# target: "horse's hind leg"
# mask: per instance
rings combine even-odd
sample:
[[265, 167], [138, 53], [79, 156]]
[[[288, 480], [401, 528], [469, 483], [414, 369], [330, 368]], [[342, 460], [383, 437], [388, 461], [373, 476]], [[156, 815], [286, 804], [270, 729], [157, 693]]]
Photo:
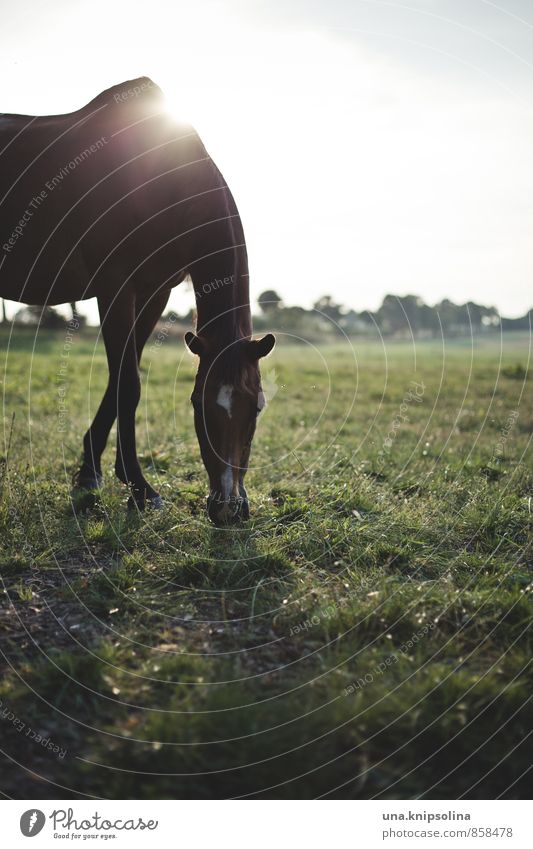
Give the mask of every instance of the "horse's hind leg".
[[111, 387], [109, 383], [92, 423], [85, 435], [83, 441], [83, 457], [82, 464], [75, 478], [76, 486], [87, 489], [97, 489], [102, 485], [101, 456], [105, 448], [110, 431], [116, 417], [116, 405]]

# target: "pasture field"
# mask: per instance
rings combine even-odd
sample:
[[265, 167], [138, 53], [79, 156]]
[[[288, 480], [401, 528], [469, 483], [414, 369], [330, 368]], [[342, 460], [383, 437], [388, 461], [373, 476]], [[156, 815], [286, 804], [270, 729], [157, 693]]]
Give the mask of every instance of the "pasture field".
[[314, 798], [523, 798], [530, 794], [532, 707], [532, 459], [533, 407], [529, 336], [517, 334], [441, 341], [354, 341], [323, 348], [280, 344], [261, 367], [270, 404], [259, 422], [248, 480], [252, 519], [238, 528], [216, 529], [205, 518], [206, 477], [199, 454], [189, 405], [195, 363], [181, 343], [165, 340], [148, 344], [142, 370], [143, 394], [137, 418], [141, 462], [168, 502], [163, 511], [127, 515], [125, 489], [113, 478], [113, 446], [103, 455], [106, 479], [99, 503], [91, 508], [69, 501], [70, 479], [78, 464], [82, 437], [106, 383], [105, 355], [94, 330], [71, 334], [4, 330], [1, 337], [3, 418], [0, 477], [1, 648], [0, 727], [2, 793], [14, 798]]

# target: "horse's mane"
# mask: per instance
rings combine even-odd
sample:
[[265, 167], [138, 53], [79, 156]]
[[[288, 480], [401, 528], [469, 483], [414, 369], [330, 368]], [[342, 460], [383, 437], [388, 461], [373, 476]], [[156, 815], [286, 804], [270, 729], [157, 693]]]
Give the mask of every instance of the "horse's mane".
[[[213, 334], [210, 339], [216, 353], [211, 368], [218, 382], [231, 385], [238, 391], [254, 396], [259, 388], [258, 368], [247, 355], [245, 345], [252, 335], [252, 324], [249, 299], [248, 261], [243, 227], [235, 201], [227, 184], [216, 165], [212, 163], [224, 188], [227, 223], [230, 229], [233, 248], [233, 276], [236, 283], [219, 290], [220, 298], [217, 303], [217, 314], [208, 316], [206, 327], [211, 325]], [[198, 313], [197, 326], [200, 317]], [[202, 333], [201, 326], [198, 332]]]

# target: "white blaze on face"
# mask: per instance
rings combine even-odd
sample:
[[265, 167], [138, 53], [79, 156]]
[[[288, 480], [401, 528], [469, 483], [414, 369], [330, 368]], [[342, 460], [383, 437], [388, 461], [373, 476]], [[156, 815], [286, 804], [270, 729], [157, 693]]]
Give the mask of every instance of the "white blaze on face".
[[228, 463], [224, 471], [221, 476], [222, 495], [225, 501], [229, 499], [232, 494], [233, 488], [233, 471], [232, 466]]
[[[224, 502], [218, 516], [222, 519], [226, 518], [230, 511], [229, 501], [233, 493], [234, 486], [233, 473], [233, 467], [229, 458], [221, 475], [221, 493]], [[226, 411], [230, 420], [232, 416], [232, 409], [233, 387], [228, 384], [222, 384], [217, 395], [216, 403]]]
[[233, 493], [233, 469], [229, 460], [221, 476], [221, 486], [223, 503], [217, 517], [222, 521], [224, 521], [230, 517], [231, 512], [230, 503], [230, 499]]
[[216, 403], [225, 409], [227, 413], [229, 418], [231, 418], [232, 401], [233, 389], [230, 385], [224, 384], [220, 388], [216, 401]]

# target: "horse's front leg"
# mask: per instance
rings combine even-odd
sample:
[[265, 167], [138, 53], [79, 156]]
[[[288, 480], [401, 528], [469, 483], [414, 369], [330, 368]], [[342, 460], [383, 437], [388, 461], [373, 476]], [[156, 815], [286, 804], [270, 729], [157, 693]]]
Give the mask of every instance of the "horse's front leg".
[[135, 415], [141, 392], [135, 331], [135, 297], [126, 291], [116, 295], [114, 299], [100, 298], [98, 300], [103, 335], [109, 367], [109, 387], [115, 406], [117, 418], [117, 448], [115, 471], [120, 480], [129, 485], [132, 495], [128, 506], [143, 509], [147, 504], [154, 507], [162, 507], [162, 501], [159, 495], [144, 478], [137, 456], [135, 426]]

